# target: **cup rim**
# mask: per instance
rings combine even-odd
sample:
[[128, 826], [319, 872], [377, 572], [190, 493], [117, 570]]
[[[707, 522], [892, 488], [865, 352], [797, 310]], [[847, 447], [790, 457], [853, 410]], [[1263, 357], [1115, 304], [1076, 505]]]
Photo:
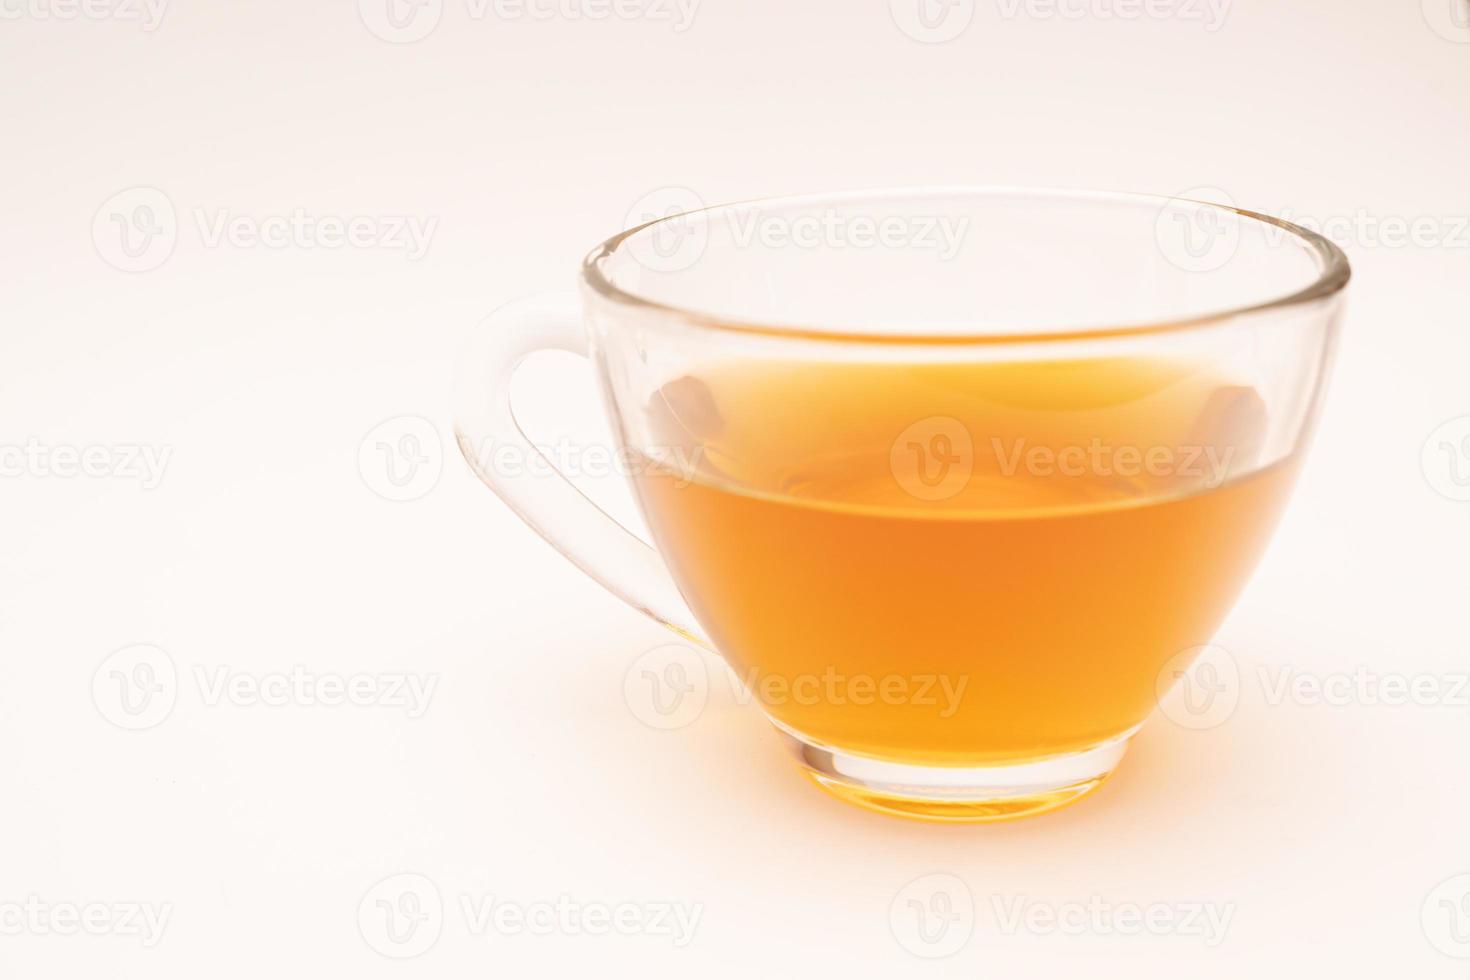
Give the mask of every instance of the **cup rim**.
[[[1028, 344], [1140, 336], [1198, 330], [1240, 317], [1323, 300], [1342, 292], [1351, 278], [1351, 269], [1345, 253], [1325, 236], [1294, 223], [1270, 215], [1216, 202], [1145, 193], [1015, 185], [959, 185], [880, 188], [748, 199], [667, 215], [628, 229], [603, 241], [585, 256], [581, 270], [583, 282], [597, 294], [613, 302], [672, 318], [691, 326], [779, 338], [848, 343], [916, 345], [935, 344]], [[935, 334], [783, 325], [749, 321], [702, 312], [650, 299], [617, 286], [604, 275], [601, 265], [629, 239], [655, 225], [696, 214], [732, 213], [744, 210], [890, 199], [938, 196], [974, 196], [997, 197], [1006, 195], [1043, 197], [1061, 200], [1146, 204], [1162, 208], [1182, 204], [1219, 209], [1284, 230], [1308, 250], [1320, 266], [1316, 279], [1301, 289], [1270, 299], [1191, 316], [1145, 322], [1027, 331], [988, 330], [984, 332]]]

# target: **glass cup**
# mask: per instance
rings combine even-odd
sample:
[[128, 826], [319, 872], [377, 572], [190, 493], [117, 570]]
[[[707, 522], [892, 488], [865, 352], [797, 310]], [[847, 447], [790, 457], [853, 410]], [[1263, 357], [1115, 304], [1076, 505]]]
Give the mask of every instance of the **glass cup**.
[[[584, 261], [580, 299], [525, 300], [492, 314], [456, 379], [457, 442], [479, 476], [536, 531], [603, 586], [687, 639], [719, 652], [788, 741], [807, 775], [838, 797], [884, 812], [940, 820], [995, 820], [1042, 812], [1076, 800], [1105, 781], [1144, 720], [1225, 617], [1265, 546], [1289, 493], [1324, 394], [1349, 267], [1342, 252], [1318, 234], [1264, 215], [1199, 201], [1107, 193], [968, 187], [851, 193], [752, 202], [666, 216], [608, 239]], [[496, 451], [537, 453], [514, 419], [508, 383], [523, 357], [550, 348], [590, 357], [653, 544], [614, 522], [558, 474], [496, 466]]]

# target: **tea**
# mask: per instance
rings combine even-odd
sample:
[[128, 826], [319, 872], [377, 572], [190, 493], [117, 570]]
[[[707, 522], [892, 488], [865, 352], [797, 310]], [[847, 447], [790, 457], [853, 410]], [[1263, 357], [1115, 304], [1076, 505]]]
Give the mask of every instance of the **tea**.
[[1157, 672], [1177, 652], [1208, 641], [1250, 573], [1284, 504], [1295, 460], [1259, 461], [1269, 420], [1257, 391], [1190, 364], [1154, 359], [1101, 358], [1060, 362], [781, 365], [732, 364], [664, 384], [647, 407], [649, 432], [696, 465], [680, 471], [651, 449], [635, 484], [650, 527], [685, 598], [714, 643], [774, 719], [813, 743], [894, 761], [971, 766], [1029, 760], [1085, 749], [1134, 729], [1153, 709]]

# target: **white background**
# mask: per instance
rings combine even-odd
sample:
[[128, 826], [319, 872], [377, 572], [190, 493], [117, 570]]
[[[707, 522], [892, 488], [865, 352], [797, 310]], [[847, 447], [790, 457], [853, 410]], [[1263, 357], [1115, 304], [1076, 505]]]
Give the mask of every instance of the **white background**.
[[[157, 487], [125, 472], [65, 478], [30, 460], [0, 479], [0, 974], [13, 977], [309, 976], [751, 975], [1174, 976], [1467, 976], [1470, 927], [1468, 872], [1465, 704], [1271, 703], [1260, 671], [1429, 678], [1444, 693], [1468, 672], [1466, 598], [1470, 503], [1453, 500], [1470, 468], [1464, 427], [1427, 442], [1440, 424], [1470, 414], [1467, 241], [1470, 39], [1439, 0], [1236, 0], [1215, 23], [1206, 4], [1154, 4], [1155, 16], [1109, 17], [1109, 2], [971, 2], [934, 8], [959, 35], [941, 44], [906, 35], [886, 0], [702, 0], [686, 30], [669, 20], [505, 17], [453, 0], [421, 9], [416, 43], [385, 41], [380, 3], [174, 0], [153, 30], [106, 4], [67, 20], [64, 0], [0, 0], [0, 249], [0, 447], [168, 449]], [[1441, 242], [1397, 247], [1355, 230], [1344, 243], [1356, 270], [1336, 376], [1312, 459], [1272, 549], [1218, 640], [1239, 670], [1235, 712], [1198, 732], [1155, 718], [1109, 785], [1073, 809], [1012, 825], [944, 827], [887, 819], [836, 803], [803, 782], [766, 722], [714, 672], [703, 713], [673, 732], [648, 727], [623, 692], [630, 667], [671, 638], [583, 578], [475, 482], [448, 443], [450, 365], [466, 332], [495, 306], [529, 291], [569, 287], [582, 252], [622, 226], [635, 201], [665, 186], [688, 187], [709, 202], [780, 193], [916, 183], [1029, 183], [1174, 193], [1213, 184], [1242, 205], [1301, 219], [1434, 220]], [[583, 908], [672, 903], [701, 912], [690, 942], [661, 935], [475, 932], [461, 899], [526, 907], [561, 896]], [[201, 228], [225, 215], [257, 222], [298, 209], [313, 217], [434, 220], [428, 252], [211, 242]], [[209, 699], [219, 672], [258, 678], [299, 667], [315, 676], [419, 674], [437, 683], [427, 709]], [[147, 730], [124, 729], [109, 654], [139, 643], [165, 651], [178, 679]], [[133, 215], [140, 185], [166, 194], [177, 243], [153, 269], [122, 272], [111, 214]], [[587, 372], [569, 359], [536, 366], [523, 411], [552, 433], [596, 412]], [[28, 901], [48, 908], [145, 903], [170, 915], [155, 945], [120, 923], [72, 936], [18, 916]], [[374, 932], [377, 898], [398, 899], [405, 873], [427, 877], [444, 906], [402, 947]], [[1135, 908], [1182, 920], [1193, 902], [1231, 916], [1221, 943], [1189, 930], [1129, 936], [1106, 911]], [[418, 431], [420, 497], [397, 503], [380, 442]], [[944, 890], [959, 904], [939, 946], [916, 936], [912, 906]], [[1065, 930], [1007, 922], [1014, 906], [1100, 909]]]

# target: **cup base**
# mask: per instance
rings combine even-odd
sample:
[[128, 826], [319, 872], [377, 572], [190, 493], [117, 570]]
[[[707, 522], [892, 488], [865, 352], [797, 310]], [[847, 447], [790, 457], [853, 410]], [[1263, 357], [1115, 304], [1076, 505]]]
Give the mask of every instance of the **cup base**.
[[1084, 751], [1031, 762], [983, 767], [930, 766], [890, 762], [821, 746], [780, 725], [799, 763], [812, 782], [839, 799], [880, 813], [934, 822], [969, 823], [1002, 821], [1036, 815], [1074, 803], [1103, 784], [1117, 766], [1135, 729]]

